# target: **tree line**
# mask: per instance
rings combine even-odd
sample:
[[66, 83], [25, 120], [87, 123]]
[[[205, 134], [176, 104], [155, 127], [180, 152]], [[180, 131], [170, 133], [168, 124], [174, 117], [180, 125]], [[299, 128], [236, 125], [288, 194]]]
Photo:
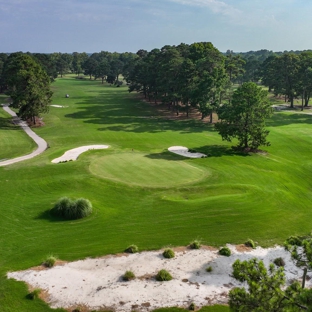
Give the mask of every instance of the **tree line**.
[[96, 79], [101, 78], [102, 82], [106, 81], [112, 84], [115, 83], [120, 86], [119, 77], [124, 72], [124, 68], [132, 59], [136, 57], [134, 53], [113, 53], [101, 51], [100, 53], [94, 53], [91, 55], [75, 52], [71, 54], [65, 53], [57, 53], [47, 54], [33, 53], [35, 54], [18, 52], [8, 55], [4, 53], [0, 53], [0, 93], [5, 92], [10, 98], [12, 107], [18, 108], [18, 117], [36, 124], [36, 118], [42, 113], [48, 112], [52, 94], [50, 85], [58, 76], [62, 77], [67, 73], [74, 73], [78, 76], [81, 74], [87, 75], [92, 79]]

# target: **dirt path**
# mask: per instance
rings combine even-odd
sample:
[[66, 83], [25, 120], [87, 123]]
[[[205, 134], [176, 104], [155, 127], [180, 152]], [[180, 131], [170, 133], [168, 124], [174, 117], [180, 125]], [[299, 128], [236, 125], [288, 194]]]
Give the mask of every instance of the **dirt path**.
[[7, 104], [5, 104], [4, 106], [3, 104], [3, 109], [13, 117], [13, 119], [14, 123], [18, 125], [25, 131], [28, 136], [34, 140], [37, 145], [38, 146], [36, 150], [29, 154], [15, 158], [3, 161], [0, 162], [0, 167], [9, 165], [32, 158], [42, 153], [46, 150], [48, 146], [47, 142], [32, 131], [25, 121], [23, 121], [18, 117], [17, 117], [16, 113], [9, 108]]

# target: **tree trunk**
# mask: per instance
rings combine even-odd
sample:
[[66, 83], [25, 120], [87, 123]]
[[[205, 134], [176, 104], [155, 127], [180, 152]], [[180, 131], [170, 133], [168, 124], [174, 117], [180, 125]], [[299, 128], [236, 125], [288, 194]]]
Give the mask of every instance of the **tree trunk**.
[[307, 268], [304, 268], [302, 282], [302, 289], [306, 288], [305, 287], [305, 283], [307, 272]]
[[213, 119], [213, 112], [211, 112], [210, 115], [210, 122], [212, 125]]

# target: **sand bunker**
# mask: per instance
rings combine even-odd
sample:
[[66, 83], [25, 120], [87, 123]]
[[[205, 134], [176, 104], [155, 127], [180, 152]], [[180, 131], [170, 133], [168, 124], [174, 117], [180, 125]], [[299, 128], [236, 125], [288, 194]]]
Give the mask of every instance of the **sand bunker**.
[[179, 146], [173, 146], [168, 148], [169, 151], [182, 156], [192, 158], [199, 158], [206, 157], [208, 156], [202, 153], [195, 152], [195, 153], [190, 152], [188, 148], [187, 147]]
[[52, 163], [56, 163], [68, 161], [73, 161], [77, 160], [78, 156], [84, 152], [94, 149], [106, 149], [110, 146], [106, 145], [91, 145], [87, 146], [84, 146], [72, 149], [66, 152], [60, 157], [56, 158], [52, 160]]
[[[302, 274], [302, 270], [296, 267], [290, 257], [290, 253], [279, 247], [265, 249], [258, 247], [257, 249], [241, 252], [234, 246], [228, 246], [232, 251], [232, 256], [228, 257], [220, 256], [210, 248], [203, 248], [199, 250], [191, 250], [184, 248], [177, 249], [175, 259], [164, 259], [161, 251], [144, 252], [136, 254], [113, 256], [107, 256], [103, 258], [82, 260], [57, 266], [51, 269], [21, 271], [8, 273], [8, 277], [21, 281], [25, 281], [33, 287], [45, 289], [49, 295], [45, 298], [53, 308], [62, 307], [75, 307], [79, 305], [85, 305], [92, 309], [106, 308], [118, 311], [145, 310], [152, 310], [156, 308], [172, 306], [188, 307], [192, 301], [198, 306], [220, 303], [227, 303], [228, 299], [227, 295], [230, 289], [236, 286], [243, 286], [231, 276], [233, 263], [236, 259], [247, 260], [256, 257], [264, 261], [267, 266], [277, 257], [282, 257], [286, 263], [285, 270], [287, 281], [300, 278]], [[167, 269], [172, 275], [174, 280], [167, 282], [158, 282], [153, 278], [160, 269]], [[121, 277], [127, 270], [132, 270], [137, 278], [129, 282], [122, 281]], [[208, 266], [212, 266], [212, 273], [205, 272]], [[311, 279], [307, 283], [307, 287], [311, 287]]]
[[59, 108], [64, 108], [69, 106], [55, 105], [57, 104], [52, 104], [49, 106]]

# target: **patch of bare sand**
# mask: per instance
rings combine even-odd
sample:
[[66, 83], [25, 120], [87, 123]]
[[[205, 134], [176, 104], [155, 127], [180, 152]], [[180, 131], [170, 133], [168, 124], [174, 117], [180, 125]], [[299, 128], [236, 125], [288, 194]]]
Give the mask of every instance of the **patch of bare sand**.
[[69, 161], [73, 161], [77, 160], [78, 156], [83, 153], [89, 150], [96, 149], [106, 149], [110, 147], [107, 145], [90, 145], [88, 146], [83, 146], [66, 151], [63, 155], [59, 157], [52, 160], [51, 162], [53, 163], [57, 163]]
[[[281, 247], [267, 248], [259, 248], [241, 251], [239, 247], [228, 245], [232, 252], [230, 257], [219, 256], [217, 250], [210, 248], [202, 248], [198, 250], [193, 250], [186, 248], [177, 248], [175, 259], [165, 259], [162, 255], [162, 250], [115, 256], [106, 256], [102, 258], [82, 260], [64, 264], [40, 271], [36, 270], [30, 270], [7, 273], [8, 277], [21, 281], [25, 281], [34, 288], [42, 288], [45, 292], [45, 300], [54, 308], [60, 307], [69, 308], [80, 306], [92, 309], [108, 308], [117, 311], [130, 311], [134, 309], [144, 311], [171, 306], [188, 307], [192, 301], [199, 307], [210, 304], [226, 304], [228, 300], [228, 292], [235, 286], [243, 286], [238, 281], [231, 277], [233, 263], [236, 259], [247, 260], [256, 257], [264, 261], [267, 266], [278, 257], [282, 257], [285, 262], [285, 273], [288, 281], [300, 278], [303, 272], [297, 268], [291, 259], [290, 254]], [[161, 269], [167, 269], [172, 275], [174, 280], [167, 282], [157, 282], [153, 276]], [[128, 270], [133, 271], [137, 278], [129, 282], [124, 282], [121, 277]], [[205, 272], [208, 266], [212, 267], [212, 273]], [[307, 286], [311, 288], [311, 280], [307, 282]]]

